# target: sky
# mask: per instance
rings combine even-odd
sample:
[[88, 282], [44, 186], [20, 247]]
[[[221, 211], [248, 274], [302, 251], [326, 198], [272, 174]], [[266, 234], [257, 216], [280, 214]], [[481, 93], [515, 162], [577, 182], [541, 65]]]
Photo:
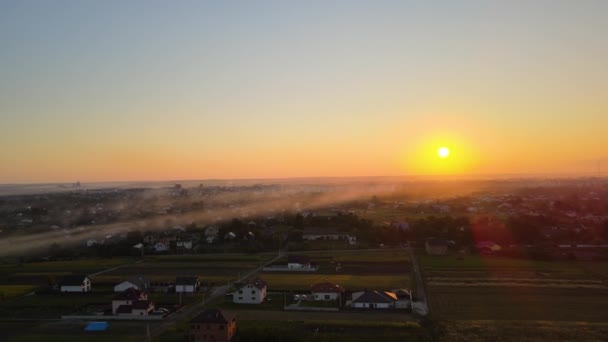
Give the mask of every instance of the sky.
[[[608, 1], [518, 1], [113, 1], [56, 1], [0, 0], [0, 183], [75, 182], [231, 178], [267, 178], [341, 176], [535, 174], [596, 174], [608, 166]], [[444, 145], [451, 150], [448, 158], [438, 158], [436, 150]]]

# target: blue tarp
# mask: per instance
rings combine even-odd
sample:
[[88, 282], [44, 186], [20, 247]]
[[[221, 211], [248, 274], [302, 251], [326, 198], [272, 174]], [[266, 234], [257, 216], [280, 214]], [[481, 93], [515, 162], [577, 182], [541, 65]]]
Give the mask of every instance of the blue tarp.
[[85, 331], [105, 331], [108, 327], [109, 326], [107, 322], [91, 322], [85, 327]]

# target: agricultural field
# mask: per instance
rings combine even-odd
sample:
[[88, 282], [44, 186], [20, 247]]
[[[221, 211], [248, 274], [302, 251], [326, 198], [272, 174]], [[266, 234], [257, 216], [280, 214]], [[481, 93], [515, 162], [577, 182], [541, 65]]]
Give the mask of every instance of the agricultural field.
[[[355, 291], [366, 289], [383, 290], [398, 288], [411, 288], [410, 269], [408, 254], [402, 250], [388, 250], [386, 251], [321, 252], [297, 253], [309, 257], [319, 268], [318, 272], [303, 273], [295, 272], [264, 272], [260, 275], [268, 284], [269, 291], [292, 290], [307, 290], [313, 284], [323, 282], [331, 282], [342, 285], [348, 290]], [[287, 263], [286, 258], [278, 263]]]
[[106, 332], [85, 332], [84, 328], [88, 323], [84, 321], [56, 321], [54, 322], [35, 323], [27, 322], [4, 322], [0, 323], [2, 341], [13, 342], [73, 342], [81, 341], [100, 342], [104, 341], [123, 342], [141, 341], [145, 333], [145, 325], [139, 322], [110, 322], [110, 326]]
[[457, 257], [453, 256], [434, 256], [422, 255], [420, 260], [433, 316], [442, 319], [475, 320], [535, 320], [601, 322], [606, 320], [604, 308], [608, 294], [608, 285], [605, 278], [598, 275], [597, 269], [604, 267], [602, 263], [586, 262], [557, 262], [474, 256]]
[[98, 275], [93, 277], [93, 285], [109, 286], [134, 276], [141, 276], [151, 281], [159, 281], [174, 282], [177, 276], [198, 276], [203, 284], [223, 284], [235, 280], [241, 275], [258, 267], [275, 256], [274, 254], [212, 254], [204, 255], [178, 255], [156, 256], [147, 257], [142, 261]]

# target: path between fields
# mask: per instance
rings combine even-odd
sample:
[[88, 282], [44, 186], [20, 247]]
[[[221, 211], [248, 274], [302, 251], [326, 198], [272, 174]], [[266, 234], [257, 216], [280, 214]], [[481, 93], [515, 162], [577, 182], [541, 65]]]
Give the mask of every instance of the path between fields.
[[413, 303], [413, 309], [417, 314], [425, 316], [429, 313], [428, 299], [426, 293], [423, 280], [420, 269], [419, 263], [413, 250], [411, 247], [406, 247], [407, 251], [409, 252], [411, 265], [412, 265], [412, 271], [414, 275], [415, 280], [417, 284], [416, 288], [417, 290], [417, 301]]
[[168, 317], [158, 325], [150, 329], [149, 338], [147, 336], [143, 341], [149, 341], [159, 336], [171, 326], [177, 322], [186, 318], [201, 310], [207, 303], [225, 295], [229, 288], [235, 283], [240, 282], [260, 272], [264, 267], [277, 261], [285, 255], [282, 250], [277, 256], [255, 269], [250, 271], [235, 281], [235, 282], [214, 288], [209, 296], [205, 298], [200, 302], [184, 307], [183, 309]]
[[89, 277], [93, 277], [101, 274], [116, 270], [117, 269], [132, 265], [137, 264], [144, 261], [144, 259], [140, 259], [133, 263], [130, 263], [121, 265], [111, 268], [94, 273], [89, 275]]

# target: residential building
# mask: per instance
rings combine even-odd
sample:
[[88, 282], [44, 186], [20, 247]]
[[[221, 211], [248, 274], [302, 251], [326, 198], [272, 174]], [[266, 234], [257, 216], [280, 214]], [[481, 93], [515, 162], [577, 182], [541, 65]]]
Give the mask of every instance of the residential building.
[[312, 299], [316, 301], [323, 301], [340, 300], [345, 291], [343, 287], [337, 284], [327, 282], [315, 284], [311, 286], [311, 291]]
[[134, 304], [141, 301], [148, 301], [148, 294], [144, 291], [130, 288], [125, 291], [115, 296], [112, 301], [112, 313], [117, 315], [119, 308], [124, 306], [121, 313], [126, 314], [128, 310], [129, 314], [130, 313]]
[[354, 308], [369, 309], [390, 309], [395, 307], [395, 303], [398, 299], [396, 295], [392, 292], [386, 291], [362, 291], [353, 293], [351, 306]]
[[310, 258], [306, 256], [296, 255], [292, 255], [288, 256], [288, 268], [298, 269], [301, 268], [310, 268], [311, 266]]
[[178, 293], [182, 292], [187, 293], [193, 293], [197, 292], [200, 286], [200, 282], [198, 277], [177, 277], [176, 279], [175, 288], [175, 292]]
[[143, 278], [141, 277], [137, 277], [139, 278], [133, 278], [122, 282], [114, 286], [114, 292], [123, 292], [130, 288], [132, 288], [138, 290], [148, 290], [150, 286], [149, 282]]
[[261, 304], [264, 300], [266, 296], [267, 289], [267, 285], [264, 281], [259, 278], [255, 278], [248, 282], [233, 293], [233, 302], [240, 304]]
[[87, 275], [71, 275], [63, 277], [59, 283], [59, 288], [60, 292], [89, 292], [91, 289], [91, 282]]
[[190, 327], [189, 342], [228, 342], [232, 340], [236, 332], [237, 324], [235, 315], [218, 309], [206, 309], [190, 321]]

